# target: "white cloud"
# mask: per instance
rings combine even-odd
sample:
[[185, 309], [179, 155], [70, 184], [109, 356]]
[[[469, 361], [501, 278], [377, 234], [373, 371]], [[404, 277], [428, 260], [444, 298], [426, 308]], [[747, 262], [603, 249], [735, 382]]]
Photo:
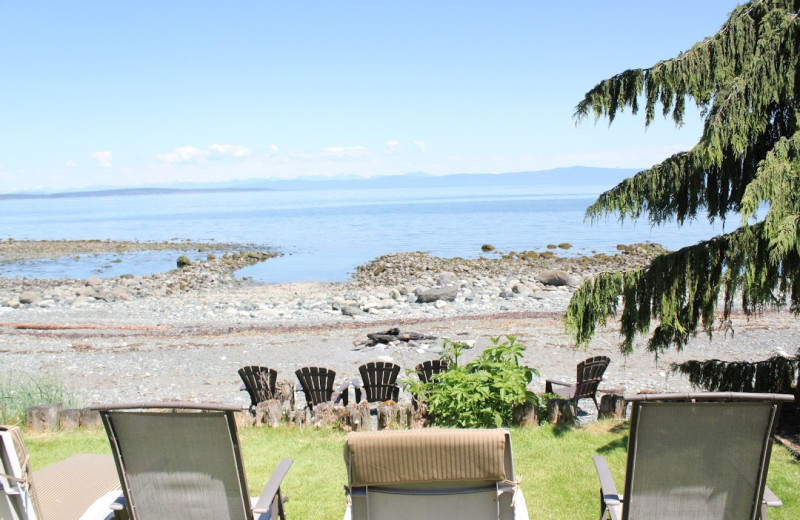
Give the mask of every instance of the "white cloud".
[[78, 166], [76, 162], [71, 160], [68, 160], [65, 165], [66, 168], [69, 169], [74, 169]]
[[420, 151], [427, 151], [427, 145], [425, 141], [419, 140], [414, 140], [413, 143]]
[[386, 143], [386, 152], [390, 154], [394, 153], [400, 150], [400, 145], [398, 141], [394, 140], [391, 140]]
[[241, 158], [248, 156], [251, 152], [249, 148], [243, 145], [221, 144], [213, 144], [203, 149], [191, 146], [187, 146], [179, 147], [169, 152], [157, 155], [157, 159], [168, 164], [195, 163], [206, 161], [208, 159], [219, 159], [228, 157]]
[[278, 146], [273, 144], [274, 145], [270, 145], [269, 148], [270, 153], [271, 153], [275, 154], [279, 152], [279, 148]]
[[98, 151], [91, 154], [91, 157], [95, 159], [99, 167], [103, 168], [107, 168], [111, 167], [112, 159], [113, 157], [111, 151]]
[[162, 161], [170, 164], [181, 163], [194, 162], [205, 159], [208, 155], [208, 151], [203, 150], [190, 146], [185, 146], [174, 149], [173, 151], [163, 154], [157, 155], [157, 158]]
[[250, 150], [245, 146], [241, 145], [219, 144], [213, 144], [208, 147], [208, 149], [211, 153], [218, 154], [223, 156], [244, 157], [250, 154]]

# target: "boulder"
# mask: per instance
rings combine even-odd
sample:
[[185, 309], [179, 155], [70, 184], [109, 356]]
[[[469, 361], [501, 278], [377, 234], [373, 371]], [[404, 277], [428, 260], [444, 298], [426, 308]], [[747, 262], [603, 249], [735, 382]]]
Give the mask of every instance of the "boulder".
[[454, 286], [445, 286], [443, 287], [437, 287], [421, 291], [417, 296], [417, 303], [431, 303], [440, 300], [453, 302], [458, 294], [458, 287]]
[[30, 291], [26, 291], [21, 293], [19, 297], [19, 304], [35, 304], [39, 303], [42, 299], [39, 295], [34, 292]]
[[562, 270], [555, 269], [553, 270], [543, 271], [536, 276], [535, 279], [542, 284], [552, 286], [575, 286], [579, 285], [580, 280], [574, 275]]

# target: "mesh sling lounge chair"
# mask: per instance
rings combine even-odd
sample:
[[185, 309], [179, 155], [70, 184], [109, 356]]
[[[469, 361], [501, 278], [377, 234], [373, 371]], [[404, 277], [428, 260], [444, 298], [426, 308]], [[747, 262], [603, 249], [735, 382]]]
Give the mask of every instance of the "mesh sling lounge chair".
[[322, 367], [304, 367], [295, 371], [299, 382], [297, 389], [303, 392], [308, 408], [313, 410], [316, 405], [330, 402], [337, 403], [341, 402], [345, 407], [349, 402], [348, 394], [349, 383], [344, 382], [335, 392], [333, 388], [336, 376], [336, 372]]
[[401, 366], [388, 362], [370, 362], [359, 367], [359, 372], [362, 379], [354, 381], [355, 398], [357, 403], [362, 402], [362, 391], [363, 393], [363, 399], [370, 403], [389, 401], [389, 400], [398, 401], [400, 389], [396, 382], [398, 376], [400, 371]]
[[100, 411], [109, 439], [125, 497], [125, 507], [132, 520], [168, 520], [182, 518], [217, 520], [224, 519], [243, 520], [285, 518], [280, 485], [293, 461], [287, 459], [281, 461], [254, 506], [249, 494], [241, 454], [234, 413], [242, 407], [175, 402], [154, 403], [110, 405], [96, 408]]
[[18, 426], [0, 426], [0, 520], [77, 520], [104, 519], [110, 516], [110, 505], [123, 495], [112, 456], [107, 455], [79, 454], [31, 473], [26, 447]]
[[773, 436], [781, 402], [793, 401], [792, 395], [731, 393], [698, 393], [694, 394], [644, 394], [625, 398], [633, 403], [632, 410], [624, 495], [618, 494], [606, 460], [601, 456], [595, 456], [594, 461], [601, 484], [601, 519], [608, 515], [612, 520], [665, 519], [731, 520], [767, 518], [766, 506], [777, 506], [782, 504], [765, 485]]
[[272, 399], [276, 391], [277, 371], [263, 366], [245, 366], [237, 371], [244, 384], [245, 389], [248, 393], [251, 400], [250, 411], [254, 411], [258, 403]]
[[349, 433], [345, 442], [344, 457], [348, 475], [346, 520], [405, 520], [409, 518], [420, 520], [466, 520], [479, 519], [526, 520], [528, 516], [526, 505], [514, 476], [509, 432], [502, 429], [484, 430], [431, 429]]
[[577, 366], [576, 383], [569, 383], [556, 380], [546, 380], [546, 393], [554, 393], [566, 399], [572, 400], [576, 408], [580, 399], [585, 398], [591, 398], [599, 412], [599, 406], [596, 397], [597, 388], [602, 380], [602, 377], [607, 367], [610, 362], [610, 358], [603, 356], [596, 356], [580, 362]]

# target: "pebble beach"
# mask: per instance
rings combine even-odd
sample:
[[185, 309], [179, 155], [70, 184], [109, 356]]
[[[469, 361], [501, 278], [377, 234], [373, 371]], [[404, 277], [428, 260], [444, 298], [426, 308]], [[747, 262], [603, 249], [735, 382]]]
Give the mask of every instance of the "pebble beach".
[[[378, 258], [356, 269], [350, 281], [338, 283], [263, 284], [235, 277], [236, 269], [270, 259], [275, 253], [232, 249], [172, 271], [145, 276], [75, 279], [0, 278], [0, 355], [3, 377], [46, 377], [59, 380], [79, 397], [82, 405], [173, 399], [248, 405], [236, 371], [244, 365], [266, 365], [278, 370], [279, 378], [295, 382], [294, 371], [305, 365], [332, 368], [342, 382], [358, 377], [358, 365], [375, 360], [392, 361], [408, 369], [440, 354], [443, 338], [467, 342], [466, 360], [478, 355], [494, 336], [514, 335], [526, 348], [523, 362], [541, 372], [531, 389], [542, 393], [545, 379], [573, 380], [576, 363], [592, 355], [609, 355], [612, 360], [600, 390], [643, 391], [690, 391], [688, 380], [670, 371], [670, 364], [692, 359], [759, 360], [778, 355], [795, 355], [800, 337], [800, 322], [788, 312], [772, 311], [753, 316], [735, 313], [728, 327], [712, 335], [698, 334], [683, 351], [669, 350], [656, 357], [643, 348], [647, 338], [641, 338], [634, 353], [626, 357], [619, 353], [619, 328], [615, 322], [600, 330], [587, 349], [576, 349], [561, 320], [572, 293], [584, 278], [598, 272], [641, 265], [660, 250], [656, 245], [621, 246], [618, 254], [568, 258], [556, 252], [496, 254], [475, 259], [441, 259], [421, 253], [401, 253]], [[91, 242], [0, 241], [0, 256], [5, 261], [46, 256], [89, 254]], [[366, 334], [392, 329], [417, 333], [437, 339], [370, 345]], [[105, 242], [94, 243], [121, 251], [147, 245]], [[194, 248], [198, 245], [183, 243], [157, 247]]]

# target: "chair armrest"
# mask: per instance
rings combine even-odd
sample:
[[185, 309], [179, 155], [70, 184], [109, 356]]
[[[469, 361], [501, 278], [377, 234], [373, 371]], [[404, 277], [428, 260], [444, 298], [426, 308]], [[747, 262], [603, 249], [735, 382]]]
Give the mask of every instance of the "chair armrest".
[[576, 383], [572, 383], [564, 382], [559, 380], [555, 380], [547, 379], [546, 382], [546, 387], [551, 387], [552, 385], [565, 386], [569, 387], [570, 386], [574, 386], [575, 384]]
[[763, 503], [771, 507], [779, 507], [783, 505], [782, 501], [775, 495], [769, 487], [765, 485], [763, 496]]
[[355, 402], [360, 404], [361, 400], [361, 396], [363, 384], [361, 380], [357, 378], [354, 378], [351, 383], [353, 386], [355, 394]]
[[349, 400], [348, 391], [350, 384], [349, 382], [344, 382], [332, 395], [332, 400], [334, 403], [338, 403], [341, 401], [344, 406], [347, 406]]
[[593, 459], [600, 482], [601, 486], [601, 491], [604, 502], [608, 505], [619, 505], [621, 501], [612, 476], [606, 460], [603, 456], [594, 456]]
[[254, 513], [261, 514], [268, 512], [276, 498], [279, 498], [280, 490], [280, 484], [294, 461], [291, 459], [283, 459], [273, 473], [270, 479], [266, 485], [253, 510]]

